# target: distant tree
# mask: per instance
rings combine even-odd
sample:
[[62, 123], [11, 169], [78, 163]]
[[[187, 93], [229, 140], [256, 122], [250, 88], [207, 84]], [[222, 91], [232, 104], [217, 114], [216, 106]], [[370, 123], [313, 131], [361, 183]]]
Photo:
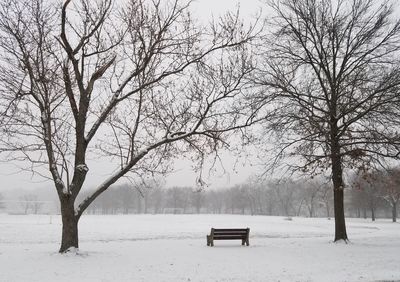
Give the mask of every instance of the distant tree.
[[44, 202], [39, 199], [37, 195], [32, 195], [32, 203], [31, 207], [32, 205], [32, 210], [34, 214], [38, 214], [41, 210], [44, 204]]
[[204, 205], [205, 197], [205, 192], [206, 191], [202, 190], [195, 189], [194, 191], [193, 189], [190, 195], [191, 197], [191, 203], [194, 207], [197, 214], [199, 214], [201, 213], [201, 209]]
[[118, 186], [118, 188], [114, 187], [118, 196], [119, 203], [121, 207], [124, 214], [128, 214], [133, 207], [135, 202], [136, 194], [133, 187], [126, 184], [124, 185]]
[[150, 200], [151, 198], [150, 204], [153, 208], [153, 213], [157, 214], [162, 212], [165, 202], [165, 193], [166, 193], [162, 187], [158, 186], [157, 186], [153, 188], [152, 189], [150, 193]]
[[190, 201], [191, 188], [189, 187], [171, 187], [173, 188], [169, 188], [166, 192], [166, 207], [168, 208], [172, 208], [174, 214], [180, 212], [185, 212], [189, 205]]
[[109, 190], [105, 193], [104, 193], [96, 199], [96, 205], [100, 211], [102, 215], [109, 214], [116, 214], [119, 207], [120, 207], [120, 203], [116, 192], [112, 190]]
[[303, 197], [306, 207], [307, 207], [308, 215], [310, 218], [315, 216], [316, 208], [319, 198], [318, 198], [321, 192], [322, 187], [321, 183], [320, 183], [316, 181], [308, 181], [302, 183], [303, 189]]
[[329, 220], [331, 216], [331, 208], [333, 200], [333, 191], [330, 185], [326, 183], [324, 184], [323, 184], [321, 188], [319, 197], [321, 201], [325, 207], [326, 215], [326, 216]]
[[212, 213], [217, 214], [221, 214], [223, 210], [224, 206], [224, 198], [225, 191], [217, 190], [209, 190], [208, 192], [207, 190], [206, 200], [208, 207], [211, 212]]
[[231, 198], [233, 209], [238, 209], [242, 215], [246, 213], [246, 209], [249, 205], [249, 199], [245, 189], [244, 185], [234, 185], [230, 190]]
[[[264, 38], [259, 52], [264, 55], [264, 61], [259, 63], [259, 70], [255, 83], [262, 87], [266, 96], [258, 95], [256, 101], [258, 107], [266, 103], [268, 131], [276, 137], [275, 158], [270, 165], [284, 164], [291, 170], [314, 174], [330, 171], [334, 198], [335, 232], [334, 241], [348, 239], [345, 222], [344, 195], [345, 184], [343, 170], [347, 168], [355, 168], [383, 158], [399, 158], [400, 140], [398, 131], [399, 121], [400, 66], [399, 61], [400, 37], [400, 21], [394, 18], [394, 7], [398, 1], [385, 1], [381, 3], [371, 0], [272, 0], [268, 2], [273, 11], [270, 23], [270, 32]], [[271, 93], [275, 95], [275, 104], [271, 106]], [[264, 136], [272, 137], [264, 132]]]
[[378, 182], [383, 181], [382, 174], [378, 171], [360, 171], [354, 178], [352, 184], [360, 194], [357, 196], [364, 202], [366, 206], [370, 211], [372, 221], [376, 221], [376, 210], [381, 200], [380, 194], [381, 192]]
[[[393, 223], [397, 221], [397, 206], [400, 200], [400, 172], [399, 168], [394, 167], [394, 168], [375, 170], [371, 172], [364, 177], [374, 188], [373, 191], [375, 197], [379, 197], [379, 199], [384, 199], [389, 205], [391, 209], [392, 219]], [[367, 190], [367, 199], [371, 192]], [[378, 200], [375, 201], [378, 202]]]
[[294, 205], [294, 201], [296, 190], [296, 184], [293, 182], [287, 179], [288, 180], [284, 180], [274, 183], [270, 183], [269, 185], [274, 192], [280, 206], [282, 214], [288, 217], [293, 216], [295, 212]]
[[19, 198], [19, 204], [23, 210], [24, 214], [28, 214], [30, 210], [35, 211], [36, 214], [37, 212], [41, 205], [41, 203], [39, 207], [39, 203], [35, 203], [37, 202], [37, 196], [32, 194], [26, 194], [20, 197]]
[[396, 167], [398, 168], [393, 168], [386, 171], [382, 173], [383, 179], [377, 183], [381, 184], [380, 185], [382, 198], [390, 205], [392, 214], [392, 221], [397, 222], [398, 203], [400, 202], [400, 168]]
[[260, 192], [259, 187], [253, 183], [249, 182], [242, 184], [242, 189], [247, 200], [251, 215], [257, 214], [261, 214], [261, 208], [259, 200], [261, 195], [259, 192]]
[[[189, 11], [190, 1], [179, 0], [157, 1], [133, 0], [124, 1], [104, 0], [65, 0], [62, 4], [57, 1], [31, 0], [3, 0], [0, 5], [0, 126], [2, 134], [0, 150], [8, 160], [23, 161], [28, 168], [47, 168], [48, 174], [39, 169], [35, 171], [53, 181], [60, 202], [62, 225], [61, 254], [78, 245], [78, 222], [83, 213], [96, 198], [122, 177], [141, 177], [147, 173], [168, 171], [167, 162], [174, 156], [192, 151], [200, 161], [207, 155], [228, 144], [223, 140], [253, 123], [253, 109], [242, 102], [248, 74], [253, 70], [249, 42], [254, 38], [254, 28], [242, 25], [237, 13], [230, 13], [204, 27], [192, 19]], [[101, 156], [109, 161], [111, 174], [88, 196], [76, 203], [89, 171], [88, 159]], [[111, 160], [119, 160], [118, 166]]]
[[5, 209], [5, 204], [3, 195], [0, 193], [0, 210], [3, 209]]
[[355, 210], [356, 217], [360, 218], [362, 217], [367, 220], [368, 202], [366, 198], [366, 195], [362, 189], [356, 185], [352, 185], [351, 189], [349, 191], [349, 207], [354, 210]]

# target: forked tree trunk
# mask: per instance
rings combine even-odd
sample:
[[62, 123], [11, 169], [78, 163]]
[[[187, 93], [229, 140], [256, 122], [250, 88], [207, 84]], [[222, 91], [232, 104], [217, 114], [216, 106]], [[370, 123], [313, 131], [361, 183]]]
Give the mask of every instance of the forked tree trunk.
[[61, 205], [62, 227], [62, 237], [61, 246], [59, 252], [64, 253], [68, 251], [71, 247], [77, 248], [79, 247], [78, 236], [78, 222], [79, 218], [75, 214], [74, 204], [74, 200], [70, 199], [69, 197], [65, 197], [65, 198], [61, 200]]

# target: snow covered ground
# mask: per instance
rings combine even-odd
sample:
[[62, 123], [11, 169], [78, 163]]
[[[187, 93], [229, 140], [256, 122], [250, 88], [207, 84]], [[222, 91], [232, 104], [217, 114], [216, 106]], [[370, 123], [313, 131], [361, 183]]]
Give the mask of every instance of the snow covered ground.
[[[151, 215], [83, 216], [80, 223], [80, 250], [78, 254], [59, 255], [57, 251], [59, 246], [61, 227], [59, 216], [16, 216], [2, 214], [0, 218], [0, 281], [174, 281], [386, 281], [400, 281], [400, 224], [382, 220], [374, 223], [367, 220], [348, 219], [348, 233], [351, 240], [350, 244], [333, 244], [334, 220], [295, 218], [291, 221], [281, 217], [226, 215]], [[241, 246], [239, 241], [216, 241], [215, 247], [206, 247], [206, 235], [212, 227], [250, 227], [250, 247]]]

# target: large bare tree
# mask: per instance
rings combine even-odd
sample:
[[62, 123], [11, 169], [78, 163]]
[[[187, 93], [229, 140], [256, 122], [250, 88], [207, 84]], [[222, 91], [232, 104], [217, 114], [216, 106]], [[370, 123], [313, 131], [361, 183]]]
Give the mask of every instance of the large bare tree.
[[[166, 170], [166, 162], [178, 154], [195, 154], [201, 162], [206, 154], [228, 144], [224, 141], [227, 136], [253, 123], [252, 109], [240, 102], [246, 77], [252, 70], [250, 50], [246, 46], [253, 36], [253, 28], [243, 26], [236, 13], [230, 13], [207, 26], [201, 26], [192, 19], [189, 12], [190, 2], [130, 0], [126, 1], [98, 0], [68, 0], [61, 2], [38, 0], [5, 0], [0, 3], [0, 65], [1, 150], [4, 158], [30, 163], [29, 168], [52, 180], [59, 197], [63, 227], [60, 252], [66, 252], [72, 247], [78, 247], [78, 222], [83, 213], [94, 200], [120, 178], [130, 175], [142, 176], [146, 173]], [[118, 166], [109, 168], [111, 175], [98, 185], [95, 191], [78, 204], [75, 200], [82, 190], [89, 171], [88, 158], [108, 157], [111, 164], [117, 160]], [[49, 174], [39, 169], [46, 165]]]
[[[396, 2], [364, 0], [270, 0], [269, 4], [275, 14], [269, 22], [271, 29], [263, 41], [263, 54], [265, 59], [260, 64], [256, 82], [264, 89], [263, 93], [274, 93], [276, 100], [274, 106], [267, 107], [271, 114], [268, 129], [277, 136], [276, 157], [273, 164], [284, 163], [291, 169], [314, 173], [322, 173], [327, 170], [331, 172], [334, 196], [335, 232], [335, 241], [348, 239], [345, 222], [344, 209], [344, 191], [345, 185], [343, 169], [361, 167], [368, 162], [381, 161], [386, 158], [398, 158], [400, 146], [399, 132], [400, 66], [399, 61], [400, 39], [400, 21], [394, 17], [393, 9]], [[263, 103], [264, 96], [260, 94], [258, 104]]]

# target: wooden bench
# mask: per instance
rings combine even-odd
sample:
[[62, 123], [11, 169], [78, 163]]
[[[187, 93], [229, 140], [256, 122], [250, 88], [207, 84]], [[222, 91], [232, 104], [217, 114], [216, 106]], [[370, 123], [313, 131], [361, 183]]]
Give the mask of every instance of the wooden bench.
[[249, 234], [250, 230], [249, 228], [239, 229], [220, 229], [212, 228], [211, 231], [210, 235], [207, 235], [207, 246], [214, 246], [214, 240], [242, 240], [242, 245], [246, 245], [249, 246]]

